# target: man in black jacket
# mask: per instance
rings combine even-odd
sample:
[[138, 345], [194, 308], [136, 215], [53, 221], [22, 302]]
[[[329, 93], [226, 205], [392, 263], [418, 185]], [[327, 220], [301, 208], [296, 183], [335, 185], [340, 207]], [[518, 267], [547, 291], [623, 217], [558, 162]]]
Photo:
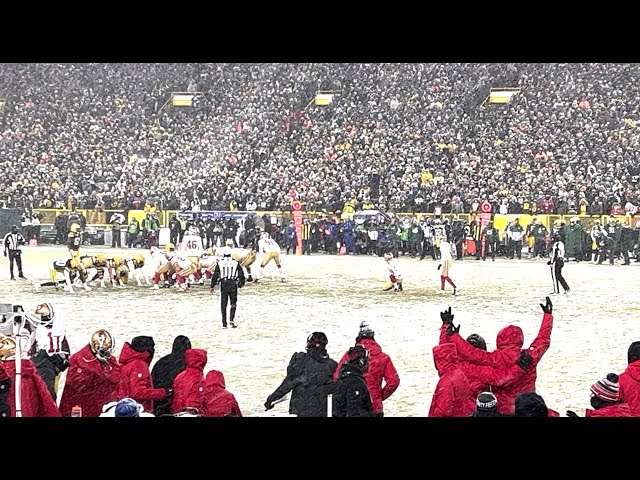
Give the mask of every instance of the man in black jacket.
[[369, 391], [363, 375], [369, 368], [369, 353], [361, 344], [350, 348], [347, 353], [348, 359], [341, 367], [339, 376], [334, 387], [333, 404], [333, 416], [338, 417], [368, 417], [373, 416], [373, 409]]
[[337, 362], [330, 358], [326, 350], [328, 340], [324, 332], [314, 332], [307, 339], [306, 352], [298, 352], [294, 353], [288, 365], [286, 377], [280, 385], [267, 399], [264, 405], [266, 410], [270, 410], [276, 402], [292, 391], [289, 407], [289, 413], [301, 417], [327, 417], [327, 396], [333, 393], [333, 374], [337, 366]]
[[[177, 375], [186, 369], [185, 351], [191, 348], [191, 343], [189, 338], [183, 335], [177, 335], [174, 340], [171, 353], [159, 359], [154, 366], [151, 372], [152, 380], [154, 388], [164, 388], [168, 390], [172, 389], [174, 380]], [[164, 415], [171, 414], [171, 407], [172, 397], [168, 397], [154, 402], [154, 409], [153, 414], [157, 417]]]

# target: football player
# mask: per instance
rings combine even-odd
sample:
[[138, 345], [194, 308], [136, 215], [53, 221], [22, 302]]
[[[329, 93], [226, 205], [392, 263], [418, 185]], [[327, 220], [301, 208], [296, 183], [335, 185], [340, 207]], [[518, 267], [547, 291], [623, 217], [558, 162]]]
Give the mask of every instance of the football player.
[[80, 258], [80, 248], [81, 242], [80, 229], [80, 225], [74, 222], [70, 227], [67, 240], [67, 245], [70, 257], [73, 258]]
[[403, 291], [403, 277], [399, 267], [397, 259], [396, 260], [391, 252], [384, 253], [384, 256], [387, 279], [383, 287], [383, 291], [389, 291], [393, 289], [393, 291]]
[[283, 270], [281, 265], [280, 256], [281, 249], [277, 242], [270, 238], [269, 234], [267, 232], [263, 232], [258, 243], [258, 247], [259, 253], [263, 255], [258, 277], [254, 277], [254, 283], [257, 283], [262, 276], [264, 267], [272, 260], [275, 262], [282, 282], [285, 281]]

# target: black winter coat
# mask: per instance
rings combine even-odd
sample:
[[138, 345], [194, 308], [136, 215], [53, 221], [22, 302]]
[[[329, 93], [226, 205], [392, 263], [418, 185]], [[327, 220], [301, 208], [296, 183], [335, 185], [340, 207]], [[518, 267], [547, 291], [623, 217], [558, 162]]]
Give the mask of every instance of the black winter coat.
[[329, 357], [327, 351], [313, 348], [308, 348], [307, 353], [301, 352], [294, 353], [287, 368], [287, 375], [281, 384], [268, 398], [268, 402], [273, 402], [283, 397], [291, 391], [291, 398], [289, 406], [289, 413], [301, 417], [327, 417], [327, 395], [333, 394], [333, 374], [337, 367], [337, 362]]

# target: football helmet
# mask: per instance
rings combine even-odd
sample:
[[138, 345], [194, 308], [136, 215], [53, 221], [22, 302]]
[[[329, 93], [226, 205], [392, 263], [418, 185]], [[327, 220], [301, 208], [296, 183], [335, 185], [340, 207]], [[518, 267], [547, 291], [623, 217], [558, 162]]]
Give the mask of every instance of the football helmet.
[[7, 336], [3, 334], [0, 334], [0, 361], [5, 361], [11, 357], [15, 355], [16, 342], [14, 338]]
[[70, 264], [71, 268], [75, 269], [79, 269], [81, 268], [81, 264], [79, 259], [77, 258], [72, 258]]
[[79, 232], [80, 228], [80, 225], [76, 223], [74, 223], [69, 227], [70, 232], [75, 233]]
[[225, 242], [225, 246], [232, 247], [234, 246], [234, 243], [232, 239], [231, 238], [227, 238]]
[[104, 254], [100, 253], [95, 258], [97, 263], [104, 263], [106, 260], [106, 258]]
[[387, 262], [393, 259], [393, 253], [389, 252], [388, 252], [384, 254], [384, 258]]
[[112, 355], [115, 350], [115, 339], [106, 329], [100, 329], [93, 333], [89, 344], [91, 350], [100, 361], [106, 362]]
[[49, 326], [53, 324], [54, 310], [50, 303], [42, 303], [44, 304], [39, 304], [36, 308], [34, 313], [39, 316], [40, 320], [39, 324], [45, 326]]
[[169, 242], [170, 243], [167, 243], [165, 247], [165, 251], [175, 251], [175, 245], [173, 243]]
[[113, 262], [116, 267], [121, 265], [124, 263], [124, 259], [122, 257], [118, 256], [114, 256], [113, 258]]
[[266, 232], [262, 232], [260, 238], [264, 240], [266, 240], [270, 238], [269, 233]]

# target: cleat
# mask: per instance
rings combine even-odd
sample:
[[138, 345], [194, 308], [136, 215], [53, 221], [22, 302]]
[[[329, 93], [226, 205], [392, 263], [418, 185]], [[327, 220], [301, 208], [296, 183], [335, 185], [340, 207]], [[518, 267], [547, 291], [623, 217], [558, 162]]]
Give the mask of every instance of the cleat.
[[158, 290], [160, 289], [159, 285], [156, 284], [151, 287], [149, 288], [152, 290]]
[[260, 281], [260, 279], [256, 278], [254, 278], [253, 281], [253, 283], [259, 283]]
[[453, 295], [455, 296], [457, 292], [457, 288], [454, 288], [453, 291], [452, 295]]
[[231, 327], [233, 328], [237, 328], [237, 323], [236, 325], [235, 321], [231, 320], [230, 323]]
[[228, 329], [227, 325], [223, 325], [222, 328], [224, 329]]
[[285, 278], [281, 278], [281, 283], [284, 283], [285, 282]]

